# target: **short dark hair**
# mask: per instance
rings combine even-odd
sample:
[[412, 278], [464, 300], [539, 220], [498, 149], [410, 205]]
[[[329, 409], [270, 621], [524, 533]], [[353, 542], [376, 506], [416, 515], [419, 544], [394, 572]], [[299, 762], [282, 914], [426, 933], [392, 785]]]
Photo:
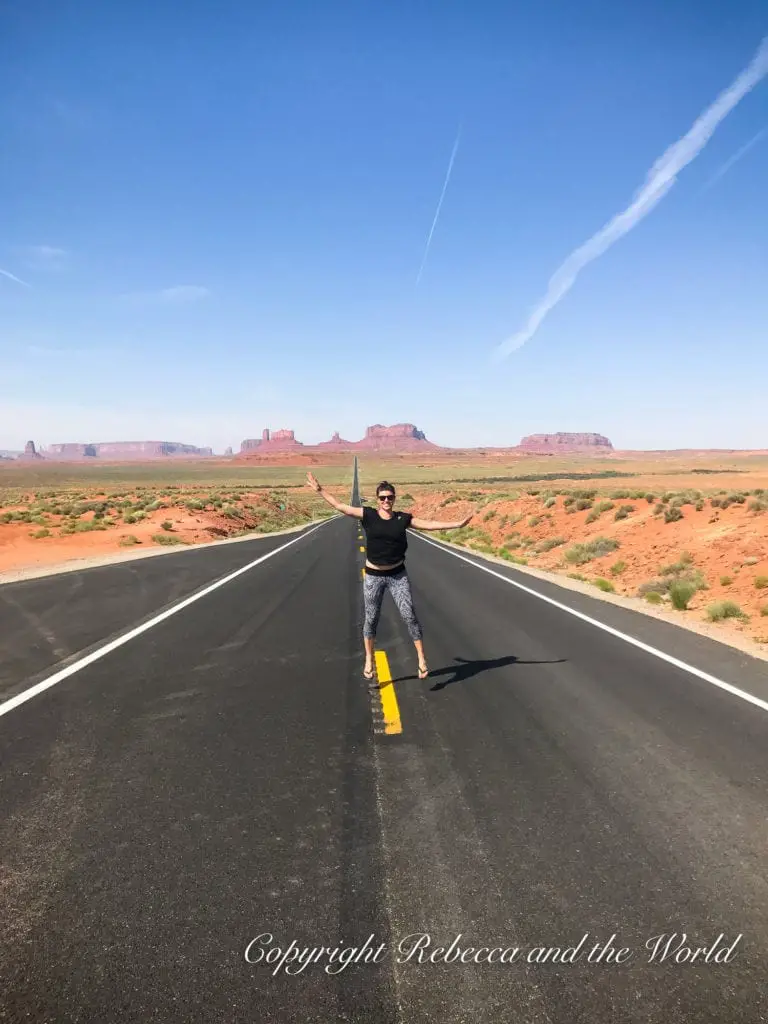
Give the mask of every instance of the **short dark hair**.
[[395, 487], [386, 481], [381, 481], [376, 488], [376, 495], [378, 496], [380, 492], [385, 491], [391, 491], [393, 495], [396, 495]]

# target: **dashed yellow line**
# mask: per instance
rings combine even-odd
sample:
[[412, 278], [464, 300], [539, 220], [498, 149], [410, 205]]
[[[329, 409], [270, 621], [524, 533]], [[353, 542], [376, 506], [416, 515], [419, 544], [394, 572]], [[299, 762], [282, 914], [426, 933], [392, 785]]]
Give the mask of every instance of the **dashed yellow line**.
[[379, 684], [379, 693], [382, 707], [384, 723], [384, 733], [389, 734], [402, 734], [402, 726], [399, 709], [387, 657], [385, 652], [378, 650], [374, 652], [377, 676]]

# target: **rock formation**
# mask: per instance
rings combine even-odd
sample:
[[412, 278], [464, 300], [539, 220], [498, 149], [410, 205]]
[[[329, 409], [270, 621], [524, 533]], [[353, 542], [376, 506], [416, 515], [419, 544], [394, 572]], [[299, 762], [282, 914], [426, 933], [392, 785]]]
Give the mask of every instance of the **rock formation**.
[[213, 456], [211, 447], [201, 447], [177, 442], [157, 441], [142, 441], [140, 442], [114, 442], [89, 444], [71, 443], [59, 443], [50, 445], [47, 450], [47, 457], [62, 460], [74, 460], [98, 458], [106, 460], [141, 460], [179, 456]]
[[549, 453], [592, 452], [596, 454], [612, 452], [614, 447], [608, 438], [596, 433], [577, 433], [560, 432], [551, 434], [536, 434], [523, 437], [518, 448], [525, 451], [545, 454]]
[[24, 452], [18, 456], [19, 460], [25, 461], [42, 460], [43, 456], [36, 451], [34, 442], [30, 440], [26, 443]]
[[341, 438], [338, 432], [334, 432], [334, 433], [329, 441], [319, 442], [316, 447], [326, 447], [331, 446], [343, 448], [348, 448], [353, 446], [353, 442]]
[[390, 449], [409, 450], [436, 449], [438, 446], [427, 440], [425, 434], [410, 423], [402, 423], [389, 426], [377, 424], [367, 427], [365, 437], [353, 445], [357, 448], [374, 449]]
[[294, 430], [282, 429], [271, 432], [268, 428], [264, 428], [261, 439], [246, 439], [241, 442], [240, 454], [251, 452], [255, 450], [262, 451], [270, 451], [278, 449], [303, 447], [303, 443], [296, 441]]

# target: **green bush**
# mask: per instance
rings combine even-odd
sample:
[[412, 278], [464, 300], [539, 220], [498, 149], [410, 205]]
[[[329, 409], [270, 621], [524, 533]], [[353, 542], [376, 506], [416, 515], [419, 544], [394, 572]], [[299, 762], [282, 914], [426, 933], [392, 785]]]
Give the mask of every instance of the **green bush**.
[[765, 605], [761, 607], [760, 612], [761, 616], [766, 617], [764, 616], [768, 616], [768, 605]]
[[768, 588], [768, 576], [761, 575], [755, 578], [754, 585], [756, 589], [764, 589]]
[[531, 516], [528, 521], [528, 526], [532, 528], [537, 526], [541, 521], [541, 517], [537, 516]]
[[44, 528], [33, 532], [29, 535], [35, 539], [41, 539], [49, 536], [52, 534], [48, 528]]
[[[134, 535], [126, 535], [121, 537], [119, 541], [119, 546], [123, 547], [127, 547], [136, 545], [141, 543], [139, 539]], [[171, 538], [164, 538], [165, 542]]]
[[694, 561], [693, 555], [685, 550], [680, 556], [677, 562], [664, 566], [659, 570], [661, 575], [676, 575], [689, 569], [693, 565]]
[[664, 519], [666, 523], [669, 523], [681, 520], [683, 517], [683, 513], [680, 507], [676, 506], [670, 506], [666, 511], [664, 515]]
[[735, 618], [743, 620], [747, 619], [748, 617], [735, 602], [727, 600], [711, 604], [707, 609], [708, 618], [712, 621], [719, 621], [729, 618]]
[[730, 586], [733, 582], [733, 578], [726, 575], [720, 576], [720, 586]]
[[544, 505], [546, 508], [550, 508], [556, 505], [556, 497], [550, 497], [545, 500]]
[[673, 580], [669, 587], [669, 594], [673, 607], [678, 610], [686, 610], [691, 599], [696, 593], [698, 589], [696, 585], [691, 580]]
[[161, 528], [165, 531], [170, 531], [173, 529], [173, 525], [172, 521], [166, 520], [160, 524]]
[[576, 502], [576, 511], [582, 511], [591, 508], [593, 503], [589, 498], [579, 498]]
[[626, 562], [619, 560], [610, 567], [610, 571], [613, 576], [619, 575], [625, 571], [626, 567]]
[[610, 538], [598, 537], [584, 543], [578, 543], [574, 545], [565, 552], [565, 560], [572, 564], [581, 565], [615, 550], [620, 546], [618, 541]]
[[541, 553], [547, 552], [565, 543], [565, 538], [559, 537], [549, 538], [542, 541], [537, 545], [537, 551]]
[[605, 592], [615, 592], [615, 588], [614, 584], [610, 581], [606, 579], [602, 578], [596, 578], [593, 582], [596, 587]]
[[630, 513], [635, 511], [635, 506], [631, 505], [622, 505], [616, 512], [614, 517], [616, 521], [624, 519], [628, 517]]
[[647, 602], [653, 604], [659, 604], [662, 602], [662, 598], [661, 594], [657, 591], [650, 591], [646, 592], [644, 596]]
[[173, 536], [166, 533], [164, 534], [153, 534], [151, 538], [154, 542], [163, 545], [169, 545], [184, 544], [188, 543], [178, 536]]

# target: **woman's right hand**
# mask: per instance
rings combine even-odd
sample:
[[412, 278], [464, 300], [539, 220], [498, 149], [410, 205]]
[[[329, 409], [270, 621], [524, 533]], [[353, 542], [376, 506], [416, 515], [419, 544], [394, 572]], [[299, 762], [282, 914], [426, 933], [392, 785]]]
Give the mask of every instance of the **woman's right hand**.
[[308, 471], [307, 474], [307, 480], [308, 484], [311, 488], [317, 492], [320, 492], [321, 486], [317, 480], [312, 473]]

